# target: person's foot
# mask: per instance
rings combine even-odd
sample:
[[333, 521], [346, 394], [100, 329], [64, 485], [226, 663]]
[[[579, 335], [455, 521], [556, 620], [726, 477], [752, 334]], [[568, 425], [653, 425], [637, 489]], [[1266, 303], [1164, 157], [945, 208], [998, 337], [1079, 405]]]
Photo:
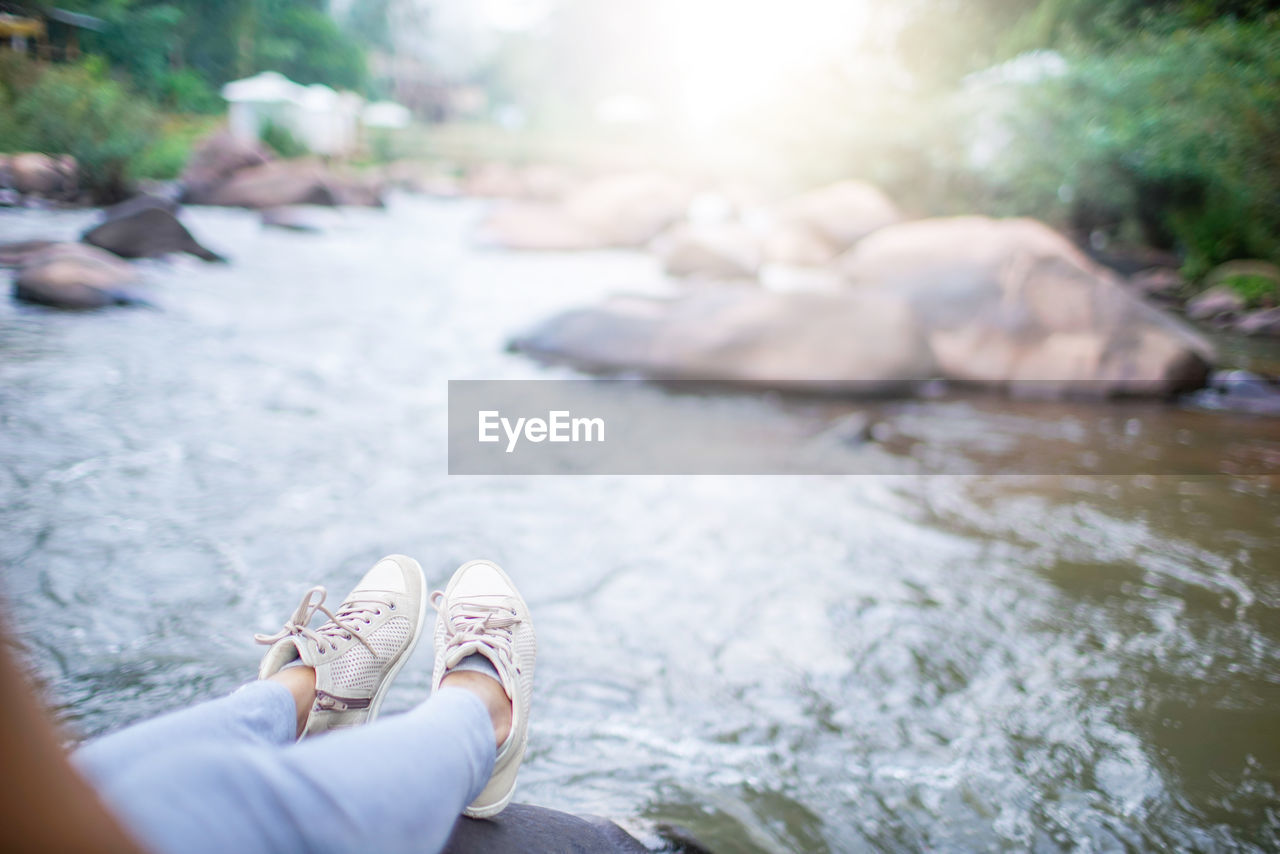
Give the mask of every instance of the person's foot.
[[[391, 555], [378, 561], [334, 612], [323, 606], [327, 591], [315, 586], [306, 593], [296, 611], [280, 631], [272, 635], [255, 635], [256, 642], [271, 645], [260, 664], [259, 679], [267, 679], [295, 661], [315, 669], [315, 699], [299, 737], [367, 723], [376, 717], [389, 686], [411, 654], [420, 637], [425, 615], [425, 578], [418, 562], [402, 555]], [[308, 626], [318, 611], [330, 619], [314, 630]]]
[[488, 660], [496, 671], [498, 681], [511, 704], [511, 717], [508, 735], [499, 746], [492, 776], [480, 794], [464, 811], [465, 815], [476, 818], [490, 817], [502, 811], [510, 802], [526, 747], [536, 649], [536, 638], [527, 605], [505, 572], [489, 561], [471, 561], [458, 569], [443, 592], [437, 590], [430, 598], [438, 613], [435, 631], [435, 663], [432, 689], [439, 689], [443, 680], [451, 674], [465, 672], [453, 669], [470, 656], [479, 655]]

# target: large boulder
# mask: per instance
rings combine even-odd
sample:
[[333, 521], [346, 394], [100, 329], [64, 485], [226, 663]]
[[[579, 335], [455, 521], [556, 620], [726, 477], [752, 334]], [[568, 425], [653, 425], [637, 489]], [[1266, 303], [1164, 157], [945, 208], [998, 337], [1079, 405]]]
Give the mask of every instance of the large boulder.
[[764, 237], [761, 246], [765, 263], [799, 267], [821, 267], [833, 260], [837, 254], [836, 250], [809, 225], [796, 222], [775, 222]]
[[202, 204], [260, 209], [302, 204], [337, 205], [338, 200], [330, 185], [329, 177], [321, 165], [312, 161], [275, 161], [261, 165], [238, 170], [229, 179], [213, 188], [200, 200]]
[[105, 221], [119, 219], [141, 211], [157, 208], [176, 215], [181, 206], [178, 200], [169, 196], [146, 193], [141, 193], [103, 209], [101, 218]]
[[600, 248], [603, 244], [591, 229], [568, 216], [559, 206], [544, 203], [512, 202], [500, 206], [494, 210], [480, 229], [479, 239], [482, 244], [508, 249], [527, 251], [574, 251]]
[[225, 261], [223, 257], [200, 245], [173, 213], [163, 207], [139, 206], [132, 211], [112, 218], [82, 234], [82, 241], [125, 258], [157, 257], [174, 253], [188, 253], [207, 261]]
[[69, 156], [57, 157], [35, 152], [23, 152], [9, 156], [0, 171], [3, 176], [3, 183], [22, 195], [40, 196], [47, 199], [69, 201], [76, 197], [78, 189], [78, 169], [75, 159]]
[[56, 245], [56, 242], [44, 239], [31, 239], [0, 244], [0, 267], [18, 267], [24, 265], [30, 258], [51, 247]]
[[36, 267], [55, 261], [73, 260], [80, 264], [97, 269], [101, 275], [112, 277], [111, 281], [101, 280], [98, 284], [122, 284], [136, 279], [136, 270], [132, 265], [115, 254], [97, 247], [80, 242], [54, 242], [32, 241], [33, 245], [43, 242], [44, 246], [26, 255], [16, 266], [20, 269]]
[[682, 183], [660, 173], [638, 172], [607, 176], [587, 183], [568, 193], [562, 202], [538, 201], [509, 202], [496, 208], [480, 230], [486, 242], [509, 249], [557, 250], [644, 246], [684, 216], [692, 194]]
[[758, 238], [747, 226], [737, 223], [691, 223], [686, 222], [673, 227], [656, 239], [652, 247], [662, 262], [665, 271], [673, 276], [715, 279], [754, 279], [761, 265], [762, 256]]
[[1027, 219], [997, 220], [980, 217], [958, 217], [920, 221], [887, 227], [863, 239], [838, 262], [849, 289], [856, 294], [894, 294], [906, 300], [925, 332], [942, 374], [948, 378], [1004, 386], [1021, 393], [1045, 395], [1168, 395], [1203, 385], [1214, 357], [1210, 343], [1180, 321], [1141, 301], [1111, 273], [1091, 261], [1062, 236], [1041, 223]]
[[333, 175], [328, 177], [327, 183], [335, 204], [343, 206], [382, 208], [386, 206], [384, 195], [387, 187], [381, 178], [372, 174], [360, 175]]
[[26, 259], [13, 281], [13, 295], [16, 299], [63, 309], [89, 309], [115, 305], [135, 304], [145, 302], [121, 288], [136, 280], [136, 273], [130, 265], [108, 252], [81, 244], [66, 243], [52, 245]]
[[1147, 305], [1050, 228], [1030, 220], [1001, 221], [972, 217], [890, 226], [864, 239], [841, 261], [846, 286], [835, 293], [797, 292], [777, 293], [756, 289], [699, 290], [673, 299], [617, 298], [599, 306], [561, 313], [512, 342], [513, 348], [545, 360], [565, 362], [592, 373], [634, 373], [654, 378], [736, 382], [825, 393], [881, 393], [910, 391], [918, 382], [939, 378], [1005, 389], [1013, 394], [1043, 396], [1169, 395], [1203, 385], [1214, 353], [1206, 341], [1183, 323]]
[[904, 390], [911, 384], [934, 376], [937, 370], [922, 332], [905, 301], [888, 294], [773, 293], [755, 288], [698, 290], [673, 299], [615, 298], [597, 307], [569, 311], [552, 318], [511, 342], [512, 348], [547, 361], [566, 363], [592, 373], [637, 373], [650, 378], [734, 382], [815, 392], [880, 393]]
[[692, 195], [688, 188], [673, 178], [657, 172], [637, 172], [607, 176], [588, 183], [570, 193], [564, 201], [564, 208], [570, 219], [594, 232], [603, 245], [617, 247], [639, 247], [646, 244], [668, 227], [683, 217]]
[[777, 210], [777, 216], [784, 225], [803, 230], [825, 242], [834, 253], [842, 252], [867, 235], [881, 228], [902, 221], [902, 215], [892, 201], [879, 189], [863, 182], [848, 180], [806, 192], [784, 201]]
[[210, 194], [229, 179], [238, 171], [265, 164], [273, 158], [270, 152], [261, 142], [242, 140], [226, 131], [221, 131], [205, 139], [193, 152], [179, 180], [183, 188], [183, 201], [193, 204], [210, 204], [207, 200]]

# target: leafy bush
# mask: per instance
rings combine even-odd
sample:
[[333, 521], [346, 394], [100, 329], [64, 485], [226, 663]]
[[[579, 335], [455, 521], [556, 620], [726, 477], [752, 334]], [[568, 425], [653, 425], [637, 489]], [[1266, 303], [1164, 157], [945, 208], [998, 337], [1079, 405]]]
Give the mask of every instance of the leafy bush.
[[169, 71], [160, 78], [158, 86], [159, 96], [166, 107], [177, 112], [203, 114], [220, 113], [225, 107], [225, 103], [200, 75], [191, 69], [180, 69], [175, 71]]
[[1280, 297], [1280, 289], [1274, 279], [1259, 275], [1238, 275], [1225, 278], [1222, 283], [1233, 290], [1243, 298], [1247, 306], [1251, 307], [1276, 305]]
[[176, 179], [181, 173], [195, 145], [215, 130], [221, 123], [220, 117], [170, 115], [163, 122], [159, 132], [148, 147], [140, 153], [131, 167], [133, 177], [163, 180]]
[[392, 162], [397, 159], [399, 150], [397, 132], [391, 129], [383, 128], [370, 128], [367, 133], [369, 156], [372, 162], [383, 164]]
[[40, 75], [41, 66], [27, 55], [11, 50], [0, 50], [0, 104], [11, 103], [18, 95], [31, 87]]
[[31, 150], [73, 156], [79, 165], [79, 185], [100, 202], [116, 201], [128, 194], [134, 160], [153, 142], [159, 125], [159, 115], [141, 98], [121, 84], [106, 77], [102, 62], [89, 60], [81, 64], [47, 67], [29, 87], [16, 93], [5, 121], [0, 121], [0, 150]]
[[1122, 50], [1107, 55], [1078, 57], [1067, 76], [1043, 86], [1021, 115], [1017, 145], [1001, 177], [1016, 206], [1036, 215], [1058, 205], [1062, 188], [1067, 188], [1074, 224], [1083, 230], [1100, 229], [1115, 236], [1137, 237], [1153, 245], [1175, 247], [1185, 254], [1187, 274], [1195, 279], [1215, 264], [1236, 257], [1280, 258], [1280, 88], [1274, 84], [1280, 77], [1280, 18], [1273, 17], [1249, 24], [1227, 19], [1200, 30], [1181, 30], [1171, 35], [1141, 34]]
[[190, 155], [192, 144], [190, 140], [180, 135], [165, 134], [158, 137], [153, 144], [142, 151], [133, 162], [131, 170], [131, 177], [161, 180], [174, 180], [180, 175]]
[[309, 149], [300, 141], [285, 127], [274, 122], [267, 120], [260, 129], [259, 136], [262, 142], [282, 157], [289, 158], [304, 156], [309, 153]]
[[[1235, 258], [1264, 258], [1280, 263], [1280, 85], [1280, 16], [1246, 0], [1145, 4], [1132, 0], [1040, 0], [1019, 35], [1025, 47], [1057, 46], [1067, 62], [1065, 74], [1036, 83], [995, 83], [991, 88], [954, 70], [970, 61], [949, 61], [950, 85], [894, 87], [871, 75], [817, 75], [765, 107], [741, 135], [769, 147], [764, 163], [787, 163], [786, 185], [809, 186], [852, 176], [877, 183], [914, 216], [970, 213], [1035, 216], [1083, 237], [1096, 230], [1113, 240], [1177, 250], [1184, 259], [1184, 273], [1196, 280], [1218, 263]], [[1003, 143], [978, 163], [969, 144], [977, 135], [999, 140]], [[1015, 0], [978, 0], [981, 6], [1017, 5]], [[1043, 25], [1048, 35], [1031, 32], [1030, 24]]]

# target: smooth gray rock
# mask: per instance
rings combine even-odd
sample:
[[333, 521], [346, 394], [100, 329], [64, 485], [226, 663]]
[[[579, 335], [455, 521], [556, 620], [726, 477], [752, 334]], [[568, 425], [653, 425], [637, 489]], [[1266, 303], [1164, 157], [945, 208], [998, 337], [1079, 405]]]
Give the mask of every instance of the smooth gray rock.
[[1048, 227], [1030, 220], [1001, 221], [968, 217], [887, 226], [865, 237], [840, 261], [845, 287], [836, 293], [772, 292], [742, 287], [690, 293], [671, 299], [619, 299], [555, 316], [512, 342], [513, 348], [547, 360], [565, 362], [590, 372], [639, 375], [652, 378], [731, 382], [818, 393], [855, 394], [913, 393], [921, 382], [937, 378], [998, 388], [1023, 397], [1171, 396], [1203, 385], [1215, 356], [1207, 341], [1184, 323], [1144, 302]]
[[943, 377], [1017, 389], [1022, 394], [1051, 397], [1068, 396], [1110, 397], [1118, 395], [1167, 396], [1202, 386], [1216, 355], [1208, 341], [1188, 325], [1148, 304], [1125, 287], [1117, 276], [1093, 262], [1059, 233], [1031, 219], [999, 220], [974, 216], [923, 220], [885, 227], [862, 240], [838, 262], [851, 292], [893, 294], [907, 301], [926, 334]]
[[153, 209], [159, 209], [175, 215], [181, 207], [177, 199], [164, 196], [142, 193], [103, 209], [103, 221], [109, 221], [123, 218], [142, 211]]
[[61, 309], [76, 310], [100, 308], [115, 305], [142, 305], [148, 302], [123, 288], [136, 279], [136, 273], [130, 265], [105, 251], [81, 244], [54, 244], [28, 257], [15, 276], [12, 293], [15, 299]]
[[904, 301], [888, 295], [776, 293], [750, 288], [699, 290], [673, 299], [616, 298], [599, 306], [561, 313], [512, 341], [512, 348], [545, 360], [567, 363], [591, 373], [633, 373], [656, 379], [719, 381], [820, 393], [879, 394], [907, 391], [911, 384], [936, 376], [937, 367], [921, 330]]
[[208, 198], [214, 189], [225, 183], [236, 173], [242, 170], [265, 164], [272, 159], [271, 153], [261, 142], [240, 140], [225, 130], [207, 137], [193, 152], [179, 180], [182, 187], [182, 201], [189, 204], [209, 204]]
[[57, 244], [56, 241], [33, 239], [0, 244], [0, 266], [11, 267], [21, 266], [37, 254]]
[[205, 193], [197, 197], [202, 204], [260, 209], [297, 205], [319, 205], [334, 206], [340, 203], [330, 183], [330, 177], [322, 166], [313, 161], [275, 161], [238, 170], [225, 181], [212, 187]]
[[158, 257], [168, 254], [185, 252], [207, 261], [223, 262], [225, 258], [199, 244], [177, 217], [162, 206], [143, 206], [139, 209], [130, 211], [124, 215], [109, 220], [85, 232], [82, 238], [86, 243], [100, 247], [124, 258]]
[[900, 222], [903, 216], [892, 201], [878, 188], [863, 182], [847, 180], [806, 192], [785, 201], [779, 206], [777, 214], [781, 222], [806, 227], [824, 240], [836, 252], [847, 250], [862, 238], [881, 228]]
[[655, 239], [651, 247], [662, 261], [665, 272], [673, 276], [715, 279], [754, 279], [762, 263], [762, 255], [759, 239], [745, 226], [735, 223], [697, 224], [685, 222], [673, 227]]

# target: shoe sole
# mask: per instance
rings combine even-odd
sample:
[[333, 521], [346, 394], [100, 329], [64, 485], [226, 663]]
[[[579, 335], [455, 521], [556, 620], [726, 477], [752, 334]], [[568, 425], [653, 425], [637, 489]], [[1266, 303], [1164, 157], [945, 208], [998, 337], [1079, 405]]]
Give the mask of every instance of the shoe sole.
[[385, 675], [380, 686], [371, 701], [369, 714], [364, 723], [371, 723], [377, 718], [382, 703], [389, 689], [403, 667], [412, 656], [424, 632], [427, 605], [429, 598], [425, 574], [420, 564], [415, 559], [399, 554], [386, 557], [400, 563], [405, 560], [416, 570], [420, 581], [420, 599], [415, 633], [407, 647]]
[[[519, 600], [531, 631], [534, 627], [527, 603], [517, 587], [505, 570], [493, 561], [482, 559], [467, 561], [457, 569], [445, 589], [445, 600], [449, 600], [455, 588], [455, 580], [472, 566], [483, 565], [495, 570], [498, 575], [511, 589]], [[462, 811], [465, 816], [478, 819], [492, 817], [502, 812], [510, 803], [514, 795], [516, 781], [513, 778], [511, 786], [499, 801], [482, 807], [473, 807], [469, 805]], [[528, 722], [526, 719], [521, 755], [521, 765], [523, 762], [523, 755], [527, 748]], [[525, 713], [527, 718], [529, 709]]]

